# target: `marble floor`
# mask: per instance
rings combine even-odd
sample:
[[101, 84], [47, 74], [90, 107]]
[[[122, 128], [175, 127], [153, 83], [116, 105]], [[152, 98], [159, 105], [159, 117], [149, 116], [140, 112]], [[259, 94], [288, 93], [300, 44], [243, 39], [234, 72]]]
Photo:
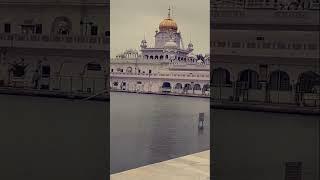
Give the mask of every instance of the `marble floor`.
[[149, 165], [126, 171], [111, 175], [111, 180], [151, 180], [149, 179], [156, 180], [209, 180], [210, 168], [209, 169], [210, 163], [210, 150], [189, 155], [178, 158]]

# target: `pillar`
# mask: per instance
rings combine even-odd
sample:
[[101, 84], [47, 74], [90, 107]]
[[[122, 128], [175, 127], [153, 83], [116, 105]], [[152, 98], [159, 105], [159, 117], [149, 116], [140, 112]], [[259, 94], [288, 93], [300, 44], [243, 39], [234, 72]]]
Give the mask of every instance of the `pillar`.
[[299, 100], [296, 95], [296, 84], [293, 80], [291, 86], [292, 86], [292, 90], [291, 92], [293, 99], [292, 97], [293, 103], [297, 103], [298, 99]]
[[233, 101], [236, 101], [237, 91], [236, 82], [234, 81], [232, 82], [233, 94]]
[[264, 93], [264, 99], [260, 100], [263, 102], [268, 102], [268, 97], [267, 86], [267, 82], [260, 82], [261, 88], [261, 89]]

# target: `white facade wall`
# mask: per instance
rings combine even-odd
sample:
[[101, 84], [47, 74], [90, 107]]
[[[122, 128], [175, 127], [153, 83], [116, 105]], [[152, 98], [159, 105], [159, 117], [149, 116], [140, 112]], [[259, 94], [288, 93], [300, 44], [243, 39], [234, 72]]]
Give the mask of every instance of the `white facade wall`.
[[[0, 2], [0, 39], [0, 72], [2, 75], [0, 78], [4, 86], [15, 87], [34, 88], [35, 84], [34, 79], [36, 69], [40, 75], [38, 87], [41, 89], [42, 85], [49, 86], [44, 89], [68, 92], [88, 92], [92, 93], [106, 89], [108, 79], [106, 75], [106, 63], [108, 59], [108, 38], [105, 31], [109, 31], [108, 27], [109, 20], [105, 10], [109, 5], [104, 1], [93, 1], [83, 4], [83, 1], [69, 1], [61, 2], [51, 1], [27, 1], [23, 2], [5, 1]], [[70, 30], [68, 34], [60, 34], [55, 31], [58, 27], [55, 20], [61, 18], [70, 24]], [[27, 66], [24, 77], [14, 77], [10, 71], [16, 63], [20, 64], [23, 63]], [[21, 25], [28, 26], [32, 26], [38, 24], [42, 24], [41, 33], [24, 32]], [[90, 25], [85, 26], [80, 24], [81, 19], [85, 23], [92, 22], [93, 25], [98, 27], [97, 35], [91, 35], [91, 30]], [[50, 77], [45, 77], [41, 75], [43, 66], [50, 66]], [[100, 65], [101, 70], [96, 71], [88, 68], [88, 64]], [[11, 32], [4, 33], [4, 24], [10, 23]]]

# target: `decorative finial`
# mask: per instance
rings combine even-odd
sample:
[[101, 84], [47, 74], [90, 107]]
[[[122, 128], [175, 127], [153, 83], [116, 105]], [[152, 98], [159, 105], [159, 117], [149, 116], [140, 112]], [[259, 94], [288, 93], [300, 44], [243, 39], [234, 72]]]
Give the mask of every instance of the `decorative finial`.
[[170, 18], [170, 13], [171, 9], [169, 5], [168, 14], [168, 18]]
[[171, 8], [171, 16], [173, 17], [174, 16], [173, 11], [173, 5]]

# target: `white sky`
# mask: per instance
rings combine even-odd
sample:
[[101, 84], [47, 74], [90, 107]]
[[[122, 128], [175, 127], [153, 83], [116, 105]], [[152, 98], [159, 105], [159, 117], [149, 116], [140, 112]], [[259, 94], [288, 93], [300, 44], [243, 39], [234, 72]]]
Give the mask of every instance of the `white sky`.
[[173, 18], [177, 23], [178, 27], [178, 31], [180, 30], [183, 37], [185, 48], [190, 40], [191, 35], [191, 40], [194, 45], [194, 53], [197, 54], [199, 53], [204, 54], [209, 53], [210, 29], [210, 11], [209, 0], [132, 0], [110, 0], [111, 8], [110, 18], [111, 38], [111, 57], [114, 57], [125, 50], [130, 48], [139, 50], [140, 43], [145, 33], [148, 46], [154, 46], [154, 40], [155, 30], [158, 29], [159, 23], [166, 17], [167, 17], [169, 5], [173, 7]]

